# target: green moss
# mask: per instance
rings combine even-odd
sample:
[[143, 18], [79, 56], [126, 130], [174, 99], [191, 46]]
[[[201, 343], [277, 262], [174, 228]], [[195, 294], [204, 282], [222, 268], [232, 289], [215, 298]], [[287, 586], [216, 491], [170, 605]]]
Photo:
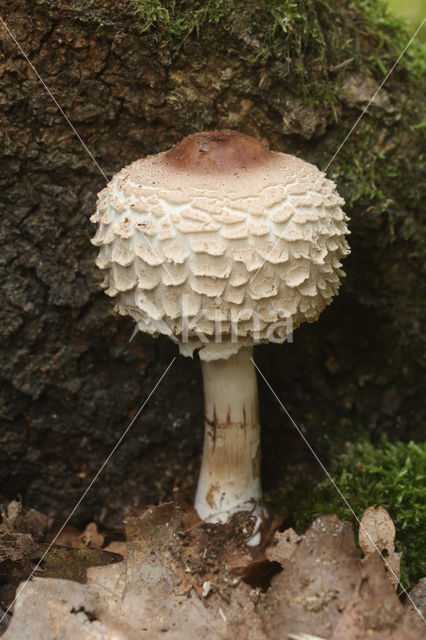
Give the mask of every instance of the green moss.
[[[410, 29], [414, 31], [423, 20], [425, 11], [424, 12], [425, 6], [424, 0], [412, 0], [408, 3], [404, 0], [388, 0], [389, 7], [394, 14], [399, 16], [406, 22]], [[426, 39], [426, 29], [422, 29], [419, 33], [419, 38], [424, 42]]]
[[[420, 445], [413, 442], [407, 444], [400, 442], [392, 443], [383, 435], [380, 445], [376, 447], [367, 442], [347, 446], [346, 451], [335, 458], [330, 467], [330, 474], [351, 507], [357, 518], [361, 518], [365, 509], [372, 505], [381, 506], [387, 509], [395, 524], [397, 535], [397, 550], [403, 552], [401, 578], [403, 586], [410, 586], [426, 575], [426, 512], [425, 495], [426, 465], [426, 444]], [[289, 485], [266, 498], [268, 509], [284, 516], [286, 525], [291, 526], [300, 532], [306, 529], [314, 518], [320, 515], [335, 513], [343, 520], [352, 523], [357, 531], [359, 527], [355, 517], [329, 480], [314, 487], [306, 480], [297, 475]]]
[[[142, 32], [150, 30], [157, 35], [160, 44], [178, 48], [190, 37], [215, 42], [219, 47], [221, 39], [220, 33], [228, 32], [240, 40], [242, 48], [246, 44], [256, 50], [254, 59], [263, 63], [273, 57], [283, 63], [281, 74], [303, 78], [313, 84], [322, 85], [322, 76], [329, 75], [330, 68], [350, 58], [355, 58], [359, 65], [367, 64], [384, 75], [408, 42], [410, 34], [402, 21], [391, 13], [383, 0], [363, 0], [357, 4], [345, 1], [311, 0], [293, 1], [287, 0], [209, 0], [205, 2], [189, 0], [133, 0], [139, 26]], [[416, 46], [412, 44], [400, 64], [420, 74], [425, 64], [416, 52]]]
[[[176, 55], [183, 45], [202, 43], [203, 49], [235, 55], [267, 82], [269, 105], [277, 105], [277, 118], [299, 100], [322, 114], [325, 106], [334, 115], [336, 124], [328, 142], [331, 155], [346, 136], [354, 120], [340, 119], [342, 93], [341, 83], [347, 69], [363, 78], [373, 77], [378, 86], [406, 46], [411, 35], [400, 20], [388, 11], [386, 3], [379, 0], [363, 0], [356, 4], [343, 0], [303, 0], [297, 3], [290, 0], [215, 0], [204, 2], [185, 0], [133, 0], [141, 32], [149, 31], [159, 45]], [[391, 142], [382, 139], [383, 127], [377, 125], [377, 119], [398, 117], [381, 111], [374, 113], [374, 104], [351, 135], [350, 144], [346, 144], [333, 163], [330, 172], [346, 199], [349, 215], [353, 207], [368, 212], [382, 230], [384, 244], [393, 242], [399, 234], [405, 241], [417, 233], [413, 225], [402, 220], [394, 197], [408, 208], [416, 209], [421, 201], [421, 186], [416, 186], [411, 179], [413, 169], [407, 160], [407, 125], [395, 127]], [[422, 121], [419, 82], [424, 83], [426, 59], [420, 46], [414, 41], [407, 50], [389, 80], [386, 87], [393, 101], [401, 111], [401, 118], [421, 133]], [[416, 81], [406, 86], [406, 93], [403, 97], [398, 94], [398, 85], [408, 69]], [[321, 166], [322, 158], [305, 156]], [[362, 104], [354, 107], [355, 119], [359, 114]], [[400, 187], [395, 189], [396, 177]]]
[[180, 2], [175, 0], [168, 2], [161, 2], [161, 0], [134, 0], [142, 31], [146, 31], [152, 28], [156, 29], [170, 40], [180, 43], [194, 32], [199, 38], [201, 28], [207, 24], [216, 24], [233, 13], [233, 0], [214, 0], [203, 4], [197, 3]]

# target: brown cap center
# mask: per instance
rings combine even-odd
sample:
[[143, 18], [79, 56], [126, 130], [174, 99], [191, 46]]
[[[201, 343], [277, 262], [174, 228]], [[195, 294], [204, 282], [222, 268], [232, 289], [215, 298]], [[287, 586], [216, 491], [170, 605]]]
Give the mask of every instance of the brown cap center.
[[211, 131], [192, 134], [184, 139], [164, 155], [164, 159], [173, 167], [180, 170], [206, 174], [225, 173], [234, 173], [241, 170], [255, 168], [263, 164], [268, 160], [272, 153], [253, 137], [229, 130]]

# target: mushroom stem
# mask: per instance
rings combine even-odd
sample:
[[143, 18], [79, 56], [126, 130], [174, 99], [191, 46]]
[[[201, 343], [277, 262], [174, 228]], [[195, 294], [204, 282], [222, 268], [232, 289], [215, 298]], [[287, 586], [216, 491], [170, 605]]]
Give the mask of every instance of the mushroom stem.
[[257, 515], [261, 510], [259, 504], [261, 496], [260, 471], [260, 428], [258, 414], [258, 398], [256, 374], [252, 359], [254, 349], [245, 347], [228, 359], [209, 361], [202, 361], [205, 405], [205, 436], [202, 462], [195, 503], [195, 508], [201, 518], [209, 522], [218, 522], [225, 523], [233, 513], [255, 509]]

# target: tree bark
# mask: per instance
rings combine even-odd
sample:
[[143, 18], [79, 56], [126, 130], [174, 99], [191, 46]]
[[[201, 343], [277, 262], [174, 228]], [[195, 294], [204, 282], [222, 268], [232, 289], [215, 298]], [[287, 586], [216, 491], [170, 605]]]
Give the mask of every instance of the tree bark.
[[[85, 149], [5, 29], [1, 27], [1, 205], [0, 255], [1, 413], [0, 481], [5, 499], [21, 494], [27, 504], [61, 516], [72, 508], [176, 352], [173, 344], [139, 335], [131, 341], [132, 321], [116, 316], [100, 288], [89, 219], [106, 178], [137, 157], [167, 149], [184, 136], [196, 130], [231, 128], [255, 136], [277, 150], [291, 152], [325, 168], [383, 78], [383, 72], [399, 57], [401, 37], [390, 21], [380, 21], [372, 11], [341, 0], [327, 8], [321, 0], [311, 0], [277, 18], [277, 2], [237, 2], [232, 14], [213, 17], [183, 36], [172, 32], [178, 21], [169, 24], [144, 16], [135, 19], [134, 3], [106, 1], [0, 0], [0, 13], [85, 143]], [[425, 174], [418, 162], [422, 145], [420, 80], [410, 48], [327, 171], [347, 200], [346, 211], [351, 217], [351, 256], [345, 265], [348, 277], [338, 298], [315, 325], [298, 328], [293, 344], [260, 347], [256, 361], [298, 423], [302, 422], [312, 445], [325, 455], [331, 450], [326, 441], [344, 442], [362, 432], [391, 430], [394, 436], [415, 438], [425, 417], [424, 394], [420, 394], [424, 347], [424, 219], [420, 216], [421, 184]], [[176, 484], [190, 500], [196, 484], [202, 443], [202, 389], [198, 363], [179, 357], [78, 511], [78, 517], [118, 523], [126, 506], [166, 498]], [[288, 469], [284, 460], [310, 464], [310, 456], [267, 391], [261, 386], [261, 422], [268, 426], [263, 435], [264, 485], [267, 491], [285, 480]]]

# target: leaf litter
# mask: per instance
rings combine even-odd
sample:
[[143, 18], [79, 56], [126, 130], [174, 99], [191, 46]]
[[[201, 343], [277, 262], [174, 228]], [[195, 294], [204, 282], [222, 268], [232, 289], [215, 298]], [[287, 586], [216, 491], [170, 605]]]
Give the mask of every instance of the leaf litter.
[[[53, 547], [41, 574], [19, 588], [11, 622], [3, 636], [4, 640], [53, 640], [60, 637], [64, 640], [138, 640], [142, 638], [180, 640], [193, 639], [204, 640], [321, 640], [419, 640], [424, 637], [425, 628], [419, 616], [402, 604], [389, 580], [379, 553], [372, 551], [361, 535], [360, 545], [366, 556], [361, 560], [350, 525], [344, 524], [335, 515], [318, 517], [302, 536], [292, 530], [278, 531], [278, 521], [264, 522], [261, 546], [253, 548], [245, 544], [252, 534], [255, 518], [249, 513], [236, 514], [226, 525], [202, 523], [193, 508], [182, 502], [176, 494], [175, 500], [128, 516], [125, 525], [125, 540], [112, 540], [92, 523], [82, 532], [69, 528], [59, 540], [73, 544]], [[14, 586], [28, 576], [28, 569], [47, 543], [34, 540], [33, 535], [16, 532], [13, 527], [23, 511], [13, 507], [0, 526], [0, 537], [10, 535], [8, 561], [20, 567], [14, 577]], [[363, 536], [367, 530], [381, 552], [386, 550], [391, 557], [395, 531], [382, 510], [371, 507], [363, 520]], [[123, 553], [117, 554], [104, 550], [111, 545]], [[7, 606], [0, 591], [3, 609]]]
[[382, 507], [376, 508], [373, 506], [365, 510], [360, 522], [359, 534], [358, 538], [360, 547], [365, 555], [364, 560], [367, 561], [378, 551], [384, 558], [385, 569], [390, 581], [396, 589], [398, 587], [400, 576], [400, 566], [402, 553], [395, 552], [395, 537], [396, 533], [395, 526], [387, 510]]

